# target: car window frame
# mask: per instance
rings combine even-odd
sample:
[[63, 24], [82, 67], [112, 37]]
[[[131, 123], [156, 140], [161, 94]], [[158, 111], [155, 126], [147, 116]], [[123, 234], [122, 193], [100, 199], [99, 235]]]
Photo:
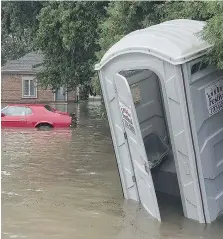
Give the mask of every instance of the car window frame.
[[33, 111], [31, 107], [29, 107], [25, 106], [26, 111], [27, 110], [31, 110], [29, 111], [32, 113], [28, 114], [25, 112], [25, 116], [28, 116], [33, 115]]
[[10, 106], [5, 106], [5, 107], [1, 109], [1, 113], [4, 113], [4, 109], [5, 110]]

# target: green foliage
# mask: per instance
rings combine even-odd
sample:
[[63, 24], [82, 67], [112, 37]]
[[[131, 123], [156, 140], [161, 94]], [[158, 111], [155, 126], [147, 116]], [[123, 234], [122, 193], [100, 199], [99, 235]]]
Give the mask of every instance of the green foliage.
[[159, 22], [158, 21], [154, 8], [163, 2], [159, 2], [153, 1], [154, 2], [147, 1], [149, 2], [139, 1], [118, 1], [116, 2], [111, 2], [107, 9], [107, 16], [106, 20], [102, 22], [99, 26], [100, 30], [100, 34], [99, 43], [101, 50], [96, 54], [99, 60], [104, 54], [115, 42], [119, 41], [122, 37], [131, 32], [138, 29], [142, 28], [146, 25], [152, 25]]
[[31, 50], [33, 46], [33, 39], [35, 35], [35, 32], [38, 26], [38, 22], [37, 22], [36, 18], [42, 6], [42, 3], [37, 1], [26, 1], [28, 2], [20, 1], [2, 1], [1, 16], [1, 24], [2, 30], [1, 35], [2, 39], [1, 44], [2, 50], [2, 55], [1, 59], [3, 65], [7, 60], [16, 59], [22, 56]]
[[39, 76], [40, 79], [43, 85], [50, 86], [54, 89], [58, 88], [62, 85], [66, 86], [68, 91], [74, 89], [77, 85], [89, 82], [93, 73], [94, 69], [93, 67], [96, 59], [95, 55], [95, 51], [99, 50], [99, 46], [96, 41], [98, 37], [98, 24], [105, 14], [105, 10], [104, 6], [108, 3], [100, 2], [50, 2], [42, 9], [39, 15], [39, 28], [37, 32], [37, 37], [36, 44], [40, 50], [44, 53], [45, 57], [44, 62], [44, 71]]
[[[223, 1], [169, 1], [147, 2], [136, 1], [134, 2], [131, 1], [127, 2], [114, 2], [110, 3], [107, 12], [108, 16], [106, 20], [100, 25], [101, 31], [99, 43], [101, 48], [97, 54], [98, 62], [104, 54], [111, 46], [125, 35], [132, 31], [168, 20], [185, 18], [188, 19], [207, 21], [207, 25], [203, 32], [200, 35], [207, 41], [213, 45], [213, 47], [207, 56], [207, 60], [212, 64], [215, 64], [218, 68], [223, 68], [223, 13]], [[94, 88], [100, 93], [100, 84], [97, 76], [95, 75], [92, 80]]]
[[206, 21], [207, 24], [201, 36], [213, 46], [208, 55], [207, 58], [211, 64], [215, 64], [218, 68], [223, 68], [223, 1], [113, 1], [109, 2], [97, 1], [51, 1], [47, 2], [35, 1], [2, 1], [2, 63], [4, 64], [6, 60], [15, 59], [34, 49], [42, 50], [45, 57], [44, 61], [43, 70], [39, 76], [42, 86], [49, 86], [54, 90], [62, 86], [66, 86], [68, 91], [73, 89], [80, 84], [86, 88], [84, 91], [94, 88], [94, 93], [101, 94], [100, 86], [98, 78], [93, 69], [96, 62], [100, 60], [106, 51], [115, 43], [125, 35], [135, 30], [149, 26], [164, 21], [172, 19], [183, 18]]
[[203, 38], [211, 44], [213, 45], [213, 46], [208, 56], [208, 57], [210, 64], [216, 65], [219, 69], [223, 69], [223, 2], [216, 2], [212, 3], [208, 4], [209, 11], [214, 12], [213, 17], [208, 20], [205, 29], [204, 28]]
[[[99, 40], [100, 50], [96, 54], [98, 62], [110, 47], [124, 36], [129, 33], [135, 30], [143, 28], [146, 26], [152, 25], [158, 23], [159, 18], [157, 18], [157, 14], [153, 9], [164, 2], [160, 1], [113, 1], [115, 2], [110, 2], [107, 8], [107, 16], [106, 20], [102, 22], [99, 26], [100, 32], [100, 36]], [[100, 85], [98, 77], [96, 72], [92, 80], [92, 84], [95, 91], [100, 95]]]
[[3, 33], [3, 29], [2, 31], [1, 38], [1, 64], [4, 65], [8, 59], [9, 60], [16, 59], [22, 56], [26, 53], [28, 53], [28, 48], [25, 41], [20, 40], [13, 36], [6, 34]]
[[181, 19], [183, 18], [188, 19], [205, 21], [211, 18], [213, 15], [212, 13], [208, 11], [207, 6], [207, 2], [197, 1], [168, 1], [158, 6], [156, 9], [160, 16], [160, 21], [165, 21], [175, 19]]

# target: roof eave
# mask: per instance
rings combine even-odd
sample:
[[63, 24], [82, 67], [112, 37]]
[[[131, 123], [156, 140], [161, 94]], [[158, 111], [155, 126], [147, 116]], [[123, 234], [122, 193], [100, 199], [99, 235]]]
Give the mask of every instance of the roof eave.
[[1, 70], [1, 73], [4, 74], [24, 74], [28, 75], [27, 74], [31, 75], [35, 75], [39, 72], [35, 71], [37, 72], [32, 71], [28, 71], [14, 70]]

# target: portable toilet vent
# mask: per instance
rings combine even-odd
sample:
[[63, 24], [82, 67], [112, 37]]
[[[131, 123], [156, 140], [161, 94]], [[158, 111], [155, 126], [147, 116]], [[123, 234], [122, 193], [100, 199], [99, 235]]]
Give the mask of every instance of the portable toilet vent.
[[185, 217], [196, 220], [202, 223], [210, 223], [223, 213], [223, 71], [218, 70], [203, 63], [203, 57], [211, 46], [199, 38], [198, 33], [205, 27], [205, 22], [181, 19], [169, 21], [130, 33], [123, 38], [109, 49], [95, 69], [98, 71], [112, 136], [118, 166], [124, 195], [125, 198], [139, 201], [152, 216], [161, 221], [160, 210], [157, 198], [159, 193], [163, 193], [178, 196], [181, 200]]

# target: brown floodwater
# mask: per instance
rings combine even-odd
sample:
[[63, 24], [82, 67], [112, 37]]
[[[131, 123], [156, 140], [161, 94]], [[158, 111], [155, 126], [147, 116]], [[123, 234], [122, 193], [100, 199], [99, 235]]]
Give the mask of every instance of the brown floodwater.
[[2, 180], [2, 238], [58, 239], [79, 239], [83, 238], [90, 239], [122, 239], [138, 239], [142, 238], [155, 239], [223, 239], [223, 220], [219, 219], [211, 225], [206, 226], [184, 218], [181, 210], [173, 200], [168, 207], [163, 203], [162, 214], [163, 220], [162, 224], [150, 217], [137, 203], [123, 199], [117, 167], [107, 121], [100, 119], [100, 104], [96, 102], [89, 102], [76, 105], [61, 105], [57, 106], [60, 110], [76, 112], [79, 120], [76, 128], [47, 131], [39, 131], [32, 129], [2, 129], [2, 170], [1, 174]]

